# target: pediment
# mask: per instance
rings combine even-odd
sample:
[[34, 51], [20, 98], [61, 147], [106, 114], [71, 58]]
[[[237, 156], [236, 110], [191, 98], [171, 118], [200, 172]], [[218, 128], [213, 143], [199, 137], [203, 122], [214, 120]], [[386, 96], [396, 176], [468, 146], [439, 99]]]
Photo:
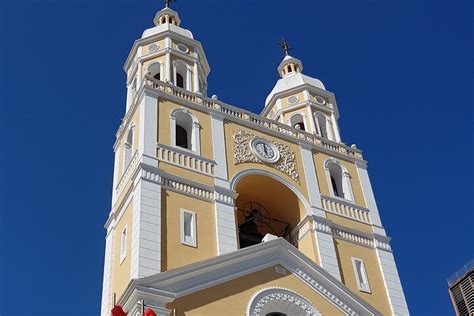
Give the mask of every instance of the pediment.
[[231, 253], [158, 274], [133, 281], [120, 301], [127, 302], [127, 297], [134, 289], [144, 293], [153, 293], [166, 303], [178, 298], [186, 296], [196, 292], [211, 288], [271, 267], [283, 267], [286, 273], [290, 273], [346, 315], [382, 315], [377, 310], [357, 296], [343, 284], [323, 269], [301, 253], [284, 239], [278, 239], [266, 242]]

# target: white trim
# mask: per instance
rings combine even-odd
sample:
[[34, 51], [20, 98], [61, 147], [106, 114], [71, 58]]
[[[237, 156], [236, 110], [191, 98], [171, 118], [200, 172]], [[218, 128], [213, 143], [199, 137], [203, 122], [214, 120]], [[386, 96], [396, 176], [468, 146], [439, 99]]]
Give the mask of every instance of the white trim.
[[128, 234], [128, 225], [125, 225], [125, 226], [121, 232], [120, 235], [120, 265], [121, 265], [127, 256], [127, 252]]
[[[185, 245], [191, 246], [197, 248], [197, 226], [196, 221], [197, 223], [196, 213], [192, 211], [185, 209], [181, 208], [180, 211], [180, 229], [181, 243]], [[191, 217], [191, 222], [189, 223], [190, 227], [190, 236], [186, 236], [186, 231], [185, 224], [186, 226], [185, 217], [188, 213]]]
[[[369, 282], [364, 262], [362, 259], [351, 257], [352, 264], [355, 277], [358, 288], [361, 292], [371, 293], [370, 285]], [[357, 264], [357, 263], [360, 263], [359, 267], [361, 268], [359, 270]]]

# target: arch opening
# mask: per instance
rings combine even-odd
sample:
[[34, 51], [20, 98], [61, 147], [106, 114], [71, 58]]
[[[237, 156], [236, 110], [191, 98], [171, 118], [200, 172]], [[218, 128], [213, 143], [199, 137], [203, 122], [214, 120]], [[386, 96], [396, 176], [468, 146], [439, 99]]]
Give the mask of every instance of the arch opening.
[[308, 214], [304, 205], [298, 197], [291, 189], [281, 182], [269, 176], [261, 174], [248, 174], [239, 179], [234, 189], [238, 195], [236, 202], [236, 222], [239, 244], [239, 248], [245, 248], [262, 242], [262, 238], [267, 234], [271, 234], [275, 236], [285, 238], [287, 241], [292, 242], [291, 233], [306, 216]]

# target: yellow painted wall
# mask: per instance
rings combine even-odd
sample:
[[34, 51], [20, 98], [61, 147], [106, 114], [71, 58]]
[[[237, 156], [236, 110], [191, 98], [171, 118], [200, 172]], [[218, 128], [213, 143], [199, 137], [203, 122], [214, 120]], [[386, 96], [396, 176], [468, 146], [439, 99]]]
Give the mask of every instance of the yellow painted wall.
[[[390, 315], [391, 313], [381, 273], [375, 251], [374, 249], [365, 247], [339, 239], [334, 239], [337, 253], [341, 270], [341, 275], [343, 283], [356, 294], [380, 311], [381, 311], [383, 315]], [[352, 257], [353, 257], [363, 260], [366, 270], [371, 293], [366, 293], [359, 290], [356, 281], [355, 272], [352, 263]]]
[[[119, 298], [129, 283], [130, 279], [131, 255], [132, 218], [133, 205], [131, 200], [126, 208], [125, 212], [117, 224], [114, 233], [115, 237], [113, 248], [112, 271], [112, 277], [111, 281], [112, 293], [116, 293], [116, 297]], [[121, 235], [124, 227], [127, 227], [127, 247], [126, 256], [122, 263], [120, 261]]]
[[[214, 204], [168, 190], [162, 190], [162, 271], [169, 270], [213, 257], [217, 256], [217, 252], [215, 212]], [[181, 208], [192, 211], [196, 213], [196, 226], [197, 248], [190, 246], [181, 244], [180, 210]]]
[[[184, 107], [171, 101], [163, 99], [159, 99], [158, 114], [158, 131], [159, 129], [158, 141], [159, 143], [171, 146], [170, 131], [170, 118], [171, 112], [175, 109]], [[211, 122], [211, 118], [209, 114], [192, 109], [188, 108], [190, 113], [196, 116], [201, 126], [200, 142], [201, 150], [201, 156], [205, 157], [209, 159], [213, 159], [212, 138]]]
[[224, 315], [228, 316], [239, 315], [246, 315], [247, 307], [253, 295], [257, 292], [265, 288], [272, 287], [279, 287], [291, 290], [308, 300], [324, 315], [344, 315], [341, 311], [292, 274], [283, 275], [275, 273], [274, 266], [225, 283], [177, 299], [166, 307], [170, 309], [176, 308], [176, 315]]

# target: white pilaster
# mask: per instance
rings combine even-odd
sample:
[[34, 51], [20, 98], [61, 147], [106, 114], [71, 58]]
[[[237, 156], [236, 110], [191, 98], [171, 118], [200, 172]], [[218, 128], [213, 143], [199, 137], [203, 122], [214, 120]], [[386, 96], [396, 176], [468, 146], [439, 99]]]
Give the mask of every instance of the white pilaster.
[[376, 202], [367, 170], [367, 165], [356, 162], [357, 169], [358, 175], [360, 180], [364, 198], [366, 203], [366, 207], [370, 210], [370, 216], [373, 227], [374, 233], [379, 235], [386, 236], [386, 234], [381, 222]]
[[327, 223], [325, 211], [322, 208], [320, 193], [312, 153], [312, 148], [302, 143], [300, 147], [307, 187], [309, 195], [310, 204], [315, 228], [314, 232], [317, 246], [317, 251], [322, 267], [338, 280], [341, 280], [339, 265], [331, 229]]
[[170, 55], [171, 47], [171, 40], [168, 36], [166, 39], [165, 37], [165, 48], [166, 56], [165, 60], [166, 64], [166, 77], [164, 81], [168, 82], [172, 82], [171, 71], [171, 66], [172, 68]]
[[119, 155], [117, 151], [119, 149], [115, 150], [114, 151], [114, 163], [113, 180], [112, 195], [111, 206], [111, 210], [113, 207], [117, 199], [116, 188], [119, 177], [118, 173]]
[[197, 60], [195, 60], [194, 63], [193, 72], [194, 70], [194, 78], [193, 76], [194, 82], [194, 92], [199, 93], [199, 82], [198, 65]]
[[315, 122], [314, 117], [311, 106], [308, 103], [307, 108], [308, 116], [308, 120], [310, 124], [311, 130], [309, 132], [314, 134], [315, 132], [316, 134], [316, 126]]
[[376, 248], [376, 252], [383, 278], [388, 297], [391, 310], [393, 315], [409, 315], [409, 311], [404, 294], [398, 272], [395, 262], [394, 258], [393, 253], [387, 250]]
[[218, 186], [229, 189], [228, 175], [227, 166], [226, 151], [225, 134], [224, 127], [223, 116], [215, 113], [211, 113], [211, 117], [212, 139], [214, 159], [216, 163], [215, 180], [215, 184]]
[[115, 229], [110, 225], [107, 231], [105, 250], [104, 266], [103, 281], [102, 298], [101, 307], [101, 316], [106, 316], [110, 315], [110, 310], [112, 309], [111, 302], [111, 295], [112, 297], [111, 288], [112, 265], [113, 251]]
[[138, 149], [141, 155], [144, 155], [152, 157], [156, 157], [157, 129], [157, 122], [158, 108], [157, 110], [158, 103], [157, 96], [148, 90], [144, 90], [144, 93], [140, 103], [140, 114], [139, 137], [139, 145]]
[[228, 179], [224, 125], [224, 116], [213, 113], [211, 114], [212, 139], [213, 147], [214, 159], [216, 163], [215, 178], [215, 193], [216, 197], [215, 201], [216, 223], [217, 249], [218, 255], [223, 254], [238, 250], [235, 212], [235, 208], [233, 204], [233, 197], [234, 193], [230, 189], [230, 185]]
[[337, 120], [333, 111], [331, 114], [331, 119], [334, 133], [335, 141], [339, 143], [341, 142], [340, 132]]
[[340, 273], [339, 264], [337, 257], [333, 238], [331, 228], [328, 224], [326, 219], [321, 217], [313, 216], [314, 231], [321, 267], [323, 268], [339, 281], [341, 281], [341, 277]]
[[311, 208], [312, 215], [316, 215], [322, 217], [326, 217], [325, 213], [322, 209], [322, 205], [321, 200], [320, 191], [316, 174], [312, 152], [312, 148], [304, 143], [300, 144], [300, 148], [303, 164], [304, 173], [305, 175], [307, 188], [309, 196], [309, 200]]
[[131, 278], [139, 278], [155, 274], [161, 272], [161, 185], [145, 178], [146, 171], [142, 169], [138, 173], [134, 182], [133, 201], [132, 237], [131, 244], [131, 270], [130, 272]]
[[236, 219], [235, 218], [235, 209], [234, 205], [229, 204], [221, 202], [222, 201], [215, 201], [216, 223], [217, 251], [218, 255], [220, 255], [235, 251], [238, 249], [237, 242]]

